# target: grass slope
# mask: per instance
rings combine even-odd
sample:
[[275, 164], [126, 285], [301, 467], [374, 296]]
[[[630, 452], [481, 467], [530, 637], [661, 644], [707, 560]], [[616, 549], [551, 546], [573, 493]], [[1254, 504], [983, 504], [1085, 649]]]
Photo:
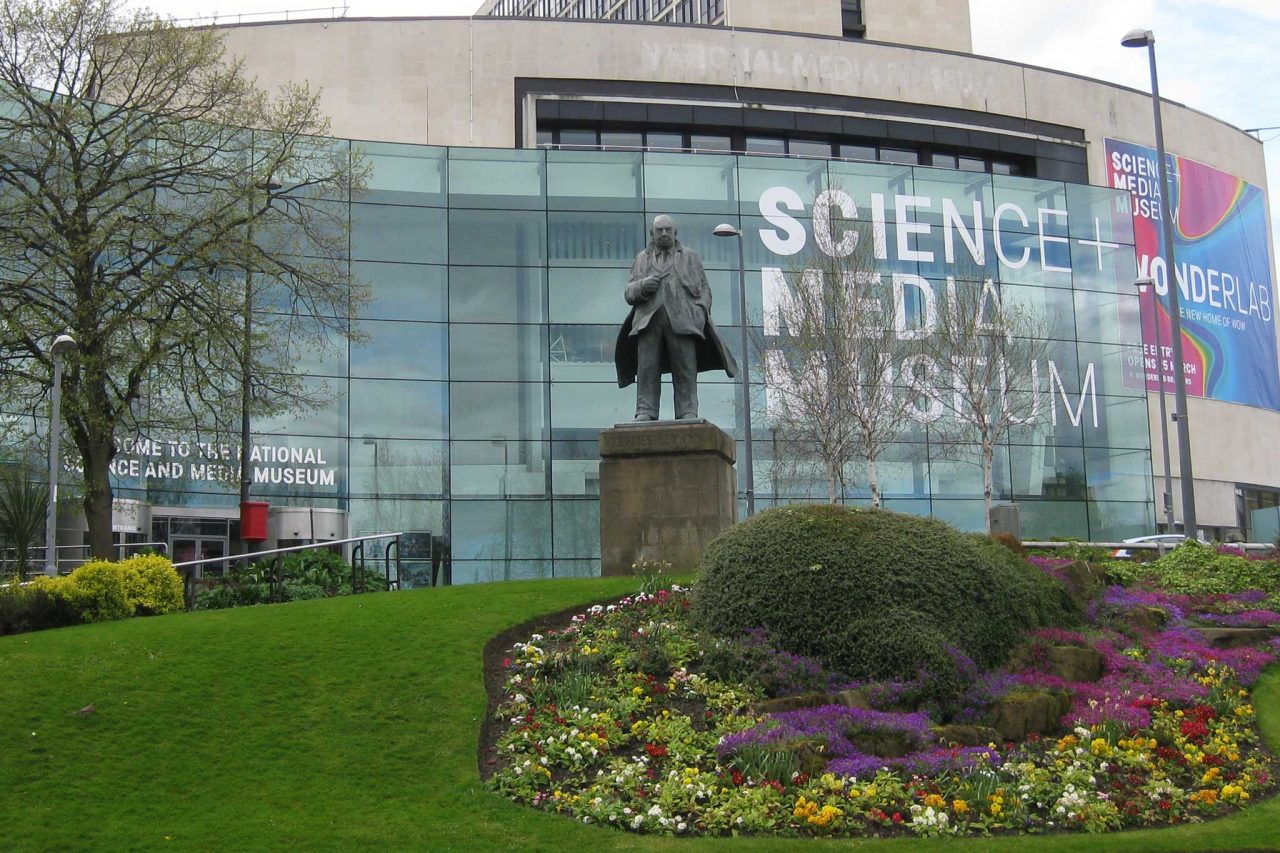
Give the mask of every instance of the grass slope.
[[[482, 649], [488, 637], [534, 616], [631, 592], [636, 582], [625, 578], [510, 583], [398, 593], [131, 620], [0, 639], [0, 847], [7, 849], [269, 849], [592, 850], [768, 850], [793, 848], [795, 839], [662, 839], [590, 827], [515, 806], [481, 787], [476, 767], [476, 740], [486, 701], [481, 678]], [[934, 841], [814, 842], [820, 848], [889, 850], [1106, 851], [1248, 850], [1280, 844], [1280, 800], [1272, 800], [1224, 821], [1169, 830], [1112, 835]], [[1258, 686], [1257, 701], [1270, 745], [1280, 745], [1280, 673], [1273, 669]], [[93, 714], [75, 713], [92, 702]]]

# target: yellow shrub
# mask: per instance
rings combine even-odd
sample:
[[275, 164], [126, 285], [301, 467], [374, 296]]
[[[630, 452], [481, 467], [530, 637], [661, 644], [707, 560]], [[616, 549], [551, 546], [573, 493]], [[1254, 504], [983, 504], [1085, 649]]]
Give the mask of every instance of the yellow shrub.
[[68, 576], [73, 590], [73, 602], [84, 622], [107, 621], [131, 616], [134, 611], [126, 590], [126, 572], [121, 564], [104, 561], [92, 561], [82, 565]]
[[136, 555], [119, 564], [125, 571], [126, 592], [131, 606], [138, 615], [155, 615], [185, 610], [184, 590], [181, 578], [168, 558], [158, 555]]
[[58, 602], [73, 604], [76, 597], [76, 591], [68, 576], [53, 576], [39, 575], [34, 578], [26, 585], [25, 589], [30, 592], [42, 592]]

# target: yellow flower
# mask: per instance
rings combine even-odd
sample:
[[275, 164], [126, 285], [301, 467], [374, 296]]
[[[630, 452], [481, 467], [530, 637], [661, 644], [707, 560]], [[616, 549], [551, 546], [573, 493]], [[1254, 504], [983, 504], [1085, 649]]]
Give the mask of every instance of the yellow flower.
[[952, 807], [955, 812], [962, 815], [967, 813], [969, 810], [969, 805], [965, 800], [961, 799], [952, 800]]
[[1112, 751], [1105, 738], [1094, 738], [1090, 745], [1090, 750], [1094, 755], [1101, 756], [1106, 756], [1110, 755]]
[[1216, 779], [1221, 773], [1220, 767], [1211, 767], [1202, 775], [1202, 783], [1206, 784]]
[[1216, 801], [1218, 797], [1217, 791], [1210, 789], [1203, 789], [1193, 794], [1188, 798], [1194, 801], [1202, 802], [1207, 805], [1213, 805]]
[[926, 807], [941, 808], [945, 806], [945, 799], [941, 796], [937, 794], [929, 794], [924, 797], [923, 803]]

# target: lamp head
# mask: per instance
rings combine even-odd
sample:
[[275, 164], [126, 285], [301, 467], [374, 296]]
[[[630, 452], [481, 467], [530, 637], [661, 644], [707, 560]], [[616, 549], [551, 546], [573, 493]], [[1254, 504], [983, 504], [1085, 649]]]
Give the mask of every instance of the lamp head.
[[734, 237], [741, 236], [741, 232], [735, 227], [727, 223], [723, 223], [716, 226], [713, 231], [714, 235], [720, 237]]
[[75, 339], [70, 334], [61, 334], [56, 337], [50, 346], [49, 352], [57, 358], [76, 349], [78, 345]]
[[1154, 286], [1154, 279], [1150, 277], [1141, 277], [1134, 280], [1134, 285], [1140, 294], [1145, 294], [1148, 288]]
[[1141, 28], [1131, 30], [1125, 34], [1121, 41], [1122, 46], [1129, 47], [1146, 47], [1155, 43], [1154, 33], [1150, 30]]

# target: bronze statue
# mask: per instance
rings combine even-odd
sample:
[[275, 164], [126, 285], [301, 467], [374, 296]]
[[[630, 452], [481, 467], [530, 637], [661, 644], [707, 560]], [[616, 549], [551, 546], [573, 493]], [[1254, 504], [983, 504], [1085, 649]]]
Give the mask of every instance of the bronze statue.
[[736, 361], [720, 339], [711, 318], [712, 294], [699, 256], [676, 240], [677, 227], [671, 216], [659, 215], [653, 221], [649, 246], [635, 258], [625, 290], [625, 299], [632, 307], [618, 334], [615, 357], [619, 388], [637, 382], [636, 421], [652, 421], [658, 418], [662, 373], [672, 374], [676, 419], [698, 418], [697, 372], [722, 369], [732, 378], [737, 372]]

